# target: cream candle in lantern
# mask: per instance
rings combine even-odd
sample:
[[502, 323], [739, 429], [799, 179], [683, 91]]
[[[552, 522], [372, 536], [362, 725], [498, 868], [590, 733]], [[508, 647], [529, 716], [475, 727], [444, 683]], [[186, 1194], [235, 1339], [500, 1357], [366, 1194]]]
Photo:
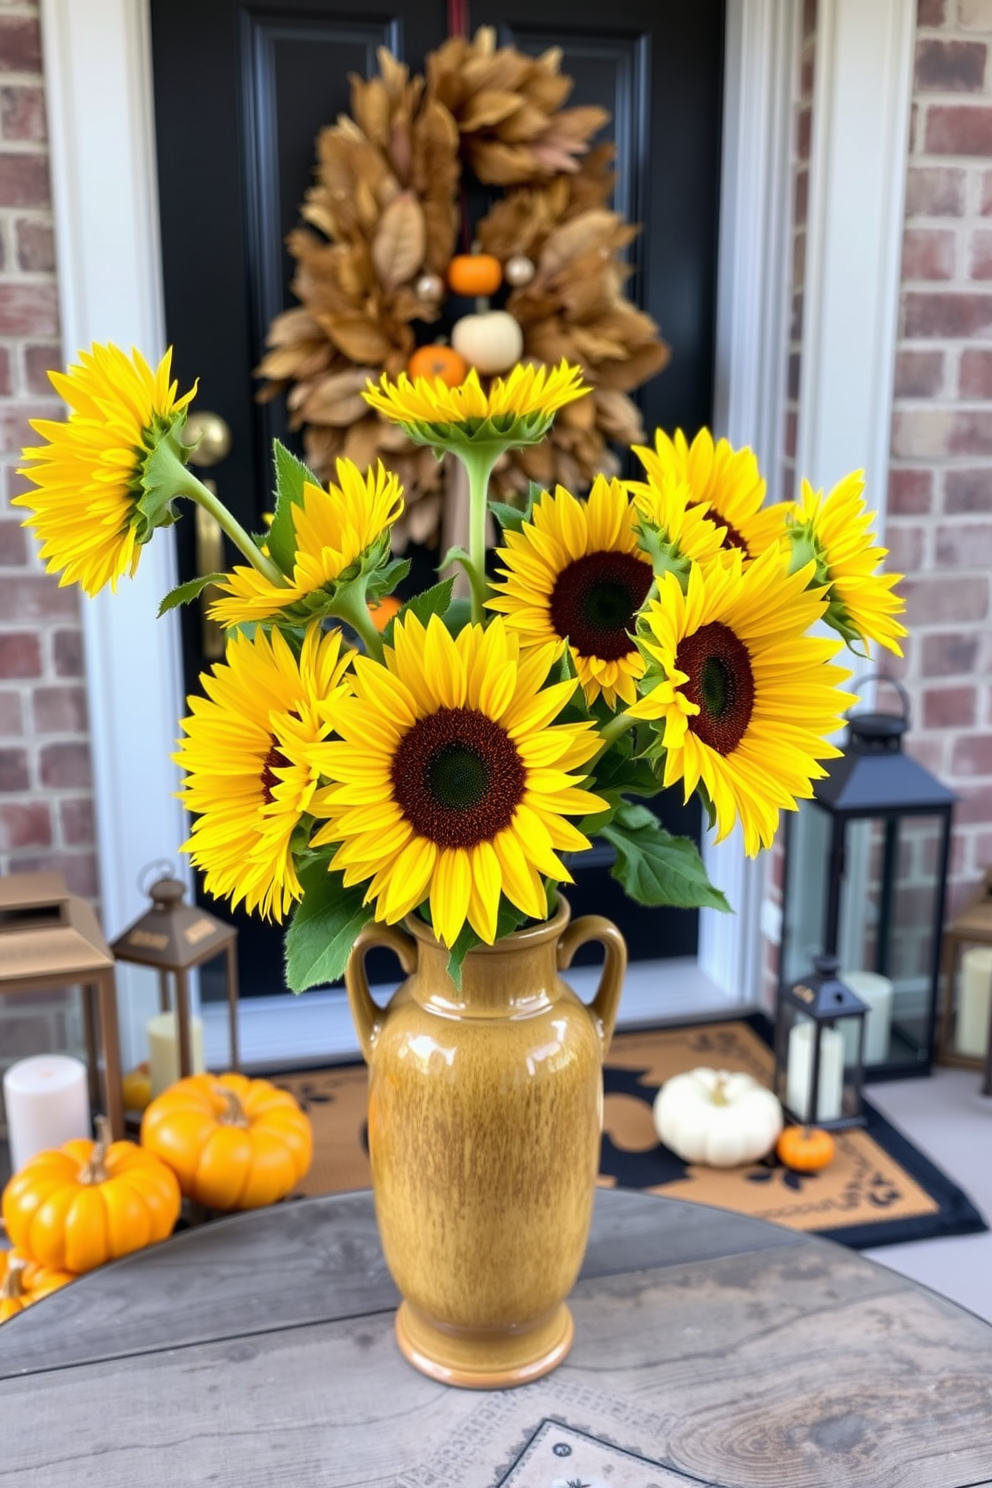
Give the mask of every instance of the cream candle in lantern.
[[984, 1059], [988, 1048], [990, 1023], [992, 1013], [992, 946], [973, 946], [962, 952], [957, 1008], [955, 1047], [960, 1054]]
[[[886, 1062], [889, 1056], [894, 986], [892, 981], [879, 973], [868, 971], [843, 971], [840, 978], [869, 1008], [865, 1018], [863, 1062], [865, 1066]], [[849, 1020], [845, 1027], [847, 1059], [850, 1064], [854, 1061], [857, 1032], [857, 1020]]]
[[787, 1059], [786, 1104], [800, 1120], [831, 1121], [841, 1117], [845, 1059], [844, 1038], [838, 1030], [824, 1026], [821, 1031], [818, 1097], [815, 1117], [810, 1115], [811, 1082], [815, 1029], [812, 1022], [795, 1023], [790, 1032]]
[[[153, 1099], [180, 1078], [178, 1027], [175, 1013], [171, 1011], [154, 1016], [147, 1024], [151, 1094]], [[205, 1068], [203, 1053], [203, 1025], [200, 1017], [192, 1016], [189, 1021], [191, 1072], [202, 1073]]]
[[86, 1067], [80, 1060], [67, 1055], [47, 1054], [27, 1058], [12, 1065], [4, 1074], [3, 1086], [12, 1172], [17, 1172], [38, 1152], [58, 1147], [71, 1139], [92, 1137]]

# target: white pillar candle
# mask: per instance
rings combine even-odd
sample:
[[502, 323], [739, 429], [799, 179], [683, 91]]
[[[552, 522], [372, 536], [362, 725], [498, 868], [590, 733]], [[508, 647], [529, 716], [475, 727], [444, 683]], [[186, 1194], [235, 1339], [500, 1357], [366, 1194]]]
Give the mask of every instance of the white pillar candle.
[[[885, 1062], [889, 1056], [894, 986], [889, 978], [871, 971], [842, 971], [840, 978], [869, 1008], [865, 1018], [864, 1061], [865, 1066]], [[852, 1020], [850, 1027], [850, 1042], [847, 1048], [848, 1062], [853, 1062], [855, 1028]]]
[[990, 1020], [992, 1013], [992, 947], [974, 946], [962, 952], [956, 1025], [955, 1044], [960, 1054], [984, 1059], [988, 1047]]
[[27, 1058], [12, 1065], [4, 1074], [3, 1086], [12, 1172], [18, 1172], [36, 1152], [59, 1147], [71, 1139], [92, 1137], [86, 1065], [69, 1055], [51, 1054]]
[[821, 1032], [818, 1098], [815, 1118], [809, 1115], [815, 1028], [811, 1021], [794, 1024], [790, 1032], [787, 1063], [787, 1088], [786, 1103], [800, 1120], [830, 1121], [841, 1117], [845, 1058], [843, 1035], [835, 1029], [824, 1027]]
[[[153, 1099], [180, 1078], [178, 1031], [175, 1013], [171, 1011], [154, 1017], [147, 1023], [151, 1093]], [[194, 1016], [189, 1019], [191, 1068], [191, 1073], [202, 1073], [205, 1068], [203, 1053], [203, 1027], [201, 1018]]]

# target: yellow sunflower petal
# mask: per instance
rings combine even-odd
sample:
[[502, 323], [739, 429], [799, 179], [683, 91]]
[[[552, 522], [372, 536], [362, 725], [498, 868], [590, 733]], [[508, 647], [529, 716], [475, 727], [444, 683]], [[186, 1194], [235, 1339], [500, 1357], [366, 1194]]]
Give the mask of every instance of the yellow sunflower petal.
[[24, 466], [20, 470], [38, 489], [12, 498], [12, 504], [32, 510], [22, 525], [32, 527], [42, 543], [40, 555], [48, 572], [61, 573], [61, 585], [77, 582], [91, 596], [108, 585], [114, 590], [122, 575], [135, 573], [141, 551], [136, 532], [142, 473], [149, 456], [174, 425], [181, 420], [196, 388], [177, 397], [177, 384], [170, 379], [171, 348], [154, 371], [136, 349], [128, 356], [116, 346], [94, 344], [65, 374], [50, 373], [51, 382], [71, 410], [65, 423], [39, 419], [30, 426], [48, 443], [23, 449]]

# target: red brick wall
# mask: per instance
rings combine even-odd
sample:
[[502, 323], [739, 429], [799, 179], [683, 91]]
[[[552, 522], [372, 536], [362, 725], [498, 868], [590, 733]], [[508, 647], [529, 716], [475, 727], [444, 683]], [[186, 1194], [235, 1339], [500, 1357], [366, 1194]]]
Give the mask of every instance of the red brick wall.
[[[0, 872], [61, 868], [71, 888], [95, 900], [97, 892], [91, 781], [78, 596], [41, 572], [33, 538], [19, 526], [23, 513], [9, 507], [9, 498], [28, 486], [16, 473], [20, 448], [33, 437], [26, 421], [33, 416], [59, 417], [61, 405], [53, 396], [45, 372], [61, 363], [40, 41], [36, 3], [0, 3]], [[12, 998], [0, 1001], [0, 1063], [66, 1043], [65, 1005], [59, 1000], [11, 1006]]]
[[985, 865], [992, 864], [992, 624], [990, 620], [990, 572], [992, 568], [992, 53], [992, 0], [919, 0], [911, 142], [908, 165], [901, 304], [886, 537], [893, 567], [905, 572], [910, 636], [901, 672], [912, 696], [914, 716], [910, 750], [960, 795], [954, 844], [951, 906], [953, 911]]

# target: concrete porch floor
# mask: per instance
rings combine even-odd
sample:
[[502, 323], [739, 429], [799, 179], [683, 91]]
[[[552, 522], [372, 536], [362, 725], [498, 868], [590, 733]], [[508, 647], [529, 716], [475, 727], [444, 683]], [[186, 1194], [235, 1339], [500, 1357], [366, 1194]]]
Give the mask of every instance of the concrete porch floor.
[[[992, 1224], [992, 1100], [980, 1097], [980, 1073], [939, 1067], [930, 1078], [869, 1085], [866, 1092], [871, 1102], [968, 1194], [985, 1219]], [[866, 1250], [861, 1254], [938, 1292], [992, 1323], [992, 1231], [981, 1234], [921, 1241]]]

